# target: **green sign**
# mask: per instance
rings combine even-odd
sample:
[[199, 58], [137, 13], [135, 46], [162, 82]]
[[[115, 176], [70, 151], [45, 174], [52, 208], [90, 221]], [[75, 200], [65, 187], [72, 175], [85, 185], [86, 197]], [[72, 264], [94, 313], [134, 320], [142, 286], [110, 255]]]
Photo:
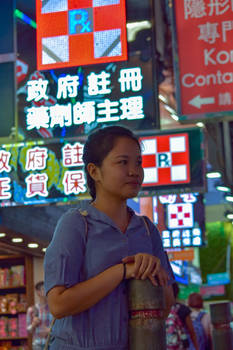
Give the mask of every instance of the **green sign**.
[[193, 293], [199, 293], [200, 291], [200, 287], [197, 285], [186, 285], [188, 286], [184, 286], [180, 287], [180, 289], [179, 293], [178, 298], [183, 300], [187, 300], [190, 294]]

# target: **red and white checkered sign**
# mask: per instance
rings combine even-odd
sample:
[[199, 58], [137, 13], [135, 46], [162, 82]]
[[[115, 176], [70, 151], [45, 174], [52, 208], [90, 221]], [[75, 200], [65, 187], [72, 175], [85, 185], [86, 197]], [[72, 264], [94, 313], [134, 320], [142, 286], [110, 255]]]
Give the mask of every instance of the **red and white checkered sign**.
[[37, 26], [37, 64], [38, 70], [60, 68], [84, 65], [126, 60], [127, 58], [127, 44], [126, 21], [125, 0], [36, 0]]
[[179, 203], [177, 204], [169, 204], [167, 207], [168, 227], [170, 229], [176, 229], [192, 227], [194, 226], [193, 217], [193, 204], [191, 203]]
[[189, 141], [187, 132], [182, 134], [178, 134], [143, 137], [139, 139], [142, 145], [142, 157], [144, 172], [144, 178], [143, 187], [149, 186], [170, 185], [175, 184], [190, 183], [190, 170], [189, 147]]

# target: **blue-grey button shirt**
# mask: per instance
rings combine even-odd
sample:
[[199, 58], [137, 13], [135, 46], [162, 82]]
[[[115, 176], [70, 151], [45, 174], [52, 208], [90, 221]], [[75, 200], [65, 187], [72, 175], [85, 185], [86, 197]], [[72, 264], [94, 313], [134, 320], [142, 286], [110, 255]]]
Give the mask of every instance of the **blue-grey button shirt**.
[[[166, 255], [163, 249], [159, 232], [152, 222], [148, 221], [150, 232], [149, 236], [143, 218], [138, 216], [130, 209], [132, 216], [126, 232], [122, 233], [107, 215], [88, 204], [86, 209], [85, 218], [81, 215], [78, 209], [72, 209], [68, 211], [59, 220], [52, 240], [45, 253], [45, 288], [47, 293], [53, 287], [62, 285], [68, 288], [82, 281], [97, 275], [106, 269], [121, 262], [124, 257], [142, 252], [152, 254], [160, 258], [162, 266], [166, 269], [170, 277], [170, 284], [173, 280], [173, 275]], [[51, 350], [69, 349], [108, 350], [126, 350], [128, 339], [127, 329], [128, 319], [128, 313], [126, 289], [124, 281], [119, 284], [117, 288], [91, 308], [77, 315], [65, 317], [54, 322]], [[86, 219], [88, 228], [87, 237], [84, 218]]]

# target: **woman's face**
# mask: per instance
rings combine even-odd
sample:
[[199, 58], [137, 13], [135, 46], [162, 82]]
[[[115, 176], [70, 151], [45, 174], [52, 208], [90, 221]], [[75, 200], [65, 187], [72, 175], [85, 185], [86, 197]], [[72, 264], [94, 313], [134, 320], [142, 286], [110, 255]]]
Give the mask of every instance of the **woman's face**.
[[104, 194], [119, 198], [124, 200], [128, 198], [132, 198], [137, 195], [143, 181], [143, 173], [141, 151], [136, 141], [126, 137], [120, 137], [115, 140], [114, 148], [111, 150], [103, 161], [101, 166], [97, 168], [98, 177], [96, 180], [96, 189], [97, 194], [105, 195]]

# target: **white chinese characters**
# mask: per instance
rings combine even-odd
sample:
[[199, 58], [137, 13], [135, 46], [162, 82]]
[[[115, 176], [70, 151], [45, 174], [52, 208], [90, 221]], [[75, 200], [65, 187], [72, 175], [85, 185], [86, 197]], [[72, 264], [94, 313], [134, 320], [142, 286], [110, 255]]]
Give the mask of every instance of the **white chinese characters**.
[[[26, 109], [26, 124], [27, 130], [49, 129], [57, 127], [61, 128], [76, 125], [80, 125], [85, 123], [90, 124], [95, 122], [99, 123], [114, 122], [121, 120], [135, 120], [145, 118], [144, 112], [143, 97], [140, 95], [129, 96], [113, 101], [102, 96], [112, 94], [112, 89], [111, 74], [104, 70], [97, 74], [92, 72], [86, 77], [88, 95], [96, 100], [74, 101], [77, 97], [82, 79], [78, 76], [67, 75], [58, 78], [57, 87], [57, 100], [62, 99], [72, 98], [71, 102], [65, 104], [53, 103], [52, 105], [38, 103], [42, 100], [48, 100], [47, 90], [48, 88], [48, 80], [41, 76], [37, 79], [30, 80], [27, 84], [27, 101], [34, 103]], [[142, 90], [142, 85], [143, 77], [140, 66], [139, 67], [127, 68], [119, 70], [119, 77], [116, 84], [119, 86], [119, 91], [123, 93], [127, 92], [136, 93]]]
[[41, 100], [42, 99], [48, 100], [48, 97], [46, 93], [46, 92], [48, 84], [48, 80], [43, 80], [40, 78], [37, 80], [31, 80], [27, 82], [28, 93], [27, 97], [27, 101], [32, 101], [32, 100], [36, 101], [36, 102]]
[[220, 16], [227, 12], [228, 10], [232, 10], [233, 12], [233, 1], [231, 0], [184, 0], [184, 17], [186, 21], [190, 18], [200, 18], [208, 16], [210, 17], [215, 16]]
[[71, 97], [69, 98], [75, 97], [78, 95], [79, 77], [77, 76], [73, 76], [67, 75], [67, 76], [59, 78], [58, 80], [58, 84], [57, 99]]

